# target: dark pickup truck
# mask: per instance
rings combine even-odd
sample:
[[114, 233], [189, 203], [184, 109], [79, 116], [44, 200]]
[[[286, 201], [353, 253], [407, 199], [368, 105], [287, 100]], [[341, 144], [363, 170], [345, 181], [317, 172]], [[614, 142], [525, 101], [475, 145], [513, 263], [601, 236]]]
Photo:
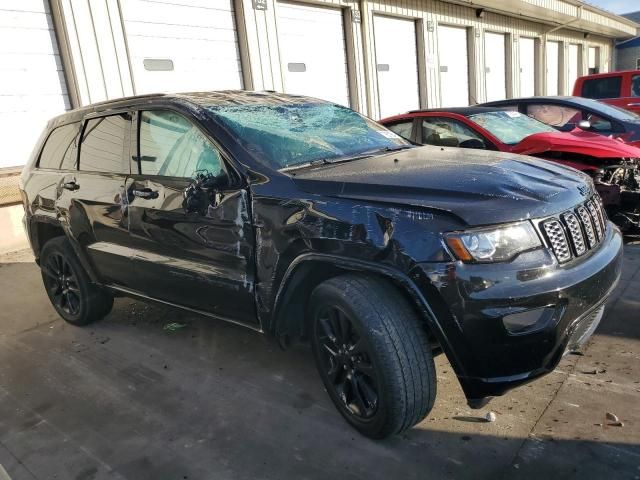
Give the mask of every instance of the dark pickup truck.
[[334, 404], [347, 421], [364, 434], [378, 439], [404, 430], [423, 420], [432, 407], [437, 390], [433, 356], [444, 352], [454, 369], [471, 407], [479, 408], [490, 398], [553, 370], [565, 352], [576, 349], [590, 336], [603, 314], [605, 300], [618, 280], [622, 258], [622, 239], [619, 230], [608, 220], [589, 177], [569, 167], [513, 154], [412, 145], [389, 130], [347, 108], [311, 98], [273, 93], [232, 91], [135, 97], [98, 104], [69, 112], [50, 121], [21, 177], [25, 223], [47, 292], [57, 312], [70, 324], [83, 325], [108, 315], [116, 295], [134, 296], [239, 324], [275, 337], [284, 345], [299, 339], [310, 341], [321, 378]]

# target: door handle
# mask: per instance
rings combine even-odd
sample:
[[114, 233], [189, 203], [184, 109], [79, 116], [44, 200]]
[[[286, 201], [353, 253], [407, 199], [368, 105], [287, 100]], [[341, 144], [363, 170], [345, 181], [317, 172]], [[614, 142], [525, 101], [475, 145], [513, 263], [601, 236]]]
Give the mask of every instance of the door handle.
[[640, 107], [640, 103], [628, 103], [627, 106], [632, 107]]
[[77, 190], [81, 187], [74, 181], [69, 181], [62, 184], [63, 188], [68, 190], [73, 191]]
[[142, 198], [145, 199], [153, 199], [158, 198], [159, 195], [158, 192], [153, 190], [149, 188], [144, 188], [142, 189], [134, 189], [132, 190], [132, 194], [136, 197]]

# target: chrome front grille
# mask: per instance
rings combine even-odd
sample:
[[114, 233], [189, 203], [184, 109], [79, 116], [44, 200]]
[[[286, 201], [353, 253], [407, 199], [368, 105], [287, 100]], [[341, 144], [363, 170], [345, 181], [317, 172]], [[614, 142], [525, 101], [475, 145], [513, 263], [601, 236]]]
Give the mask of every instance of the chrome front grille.
[[571, 212], [568, 212], [562, 215], [563, 223], [567, 226], [573, 246], [577, 256], [580, 256], [585, 253], [587, 249], [581, 227], [580, 222], [575, 214]]
[[602, 240], [606, 232], [606, 216], [600, 200], [595, 196], [586, 202], [569, 211], [564, 212], [558, 216], [543, 220], [539, 225], [546, 238], [548, 245], [556, 256], [558, 262], [563, 263], [580, 256], [597, 246]]

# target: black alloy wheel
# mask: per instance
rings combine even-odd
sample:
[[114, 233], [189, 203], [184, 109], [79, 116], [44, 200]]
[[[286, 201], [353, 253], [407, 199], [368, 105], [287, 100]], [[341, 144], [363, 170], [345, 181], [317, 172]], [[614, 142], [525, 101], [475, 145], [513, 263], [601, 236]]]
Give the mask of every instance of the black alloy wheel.
[[352, 321], [346, 313], [336, 306], [327, 306], [319, 312], [317, 339], [319, 343], [325, 372], [343, 406], [353, 415], [362, 419], [370, 419], [376, 412], [379, 399], [378, 389], [379, 382], [365, 341], [357, 332]]
[[50, 297], [53, 304], [57, 309], [63, 311], [71, 317], [76, 317], [80, 315], [81, 299], [81, 292], [76, 274], [75, 274], [71, 265], [61, 253], [52, 253], [47, 258], [42, 268], [45, 285], [49, 292]]

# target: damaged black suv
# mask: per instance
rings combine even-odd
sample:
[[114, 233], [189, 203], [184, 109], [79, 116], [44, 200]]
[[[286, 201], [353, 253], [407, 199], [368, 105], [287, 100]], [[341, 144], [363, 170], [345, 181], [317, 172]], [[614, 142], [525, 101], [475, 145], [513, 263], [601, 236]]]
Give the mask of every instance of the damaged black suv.
[[47, 292], [57, 312], [70, 324], [83, 325], [106, 316], [116, 295], [131, 295], [236, 323], [276, 337], [283, 343], [308, 338], [325, 387], [342, 416], [361, 433], [378, 439], [420, 423], [432, 408], [437, 390], [433, 356], [444, 352], [454, 369], [471, 407], [482, 407], [487, 399], [553, 370], [565, 352], [577, 348], [590, 336], [603, 314], [604, 302], [619, 278], [622, 256], [622, 235], [607, 219], [590, 179], [578, 171], [545, 161], [509, 154], [412, 145], [387, 129], [344, 107], [303, 96], [238, 91], [132, 97], [71, 111], [50, 121], [22, 175], [25, 223]]

